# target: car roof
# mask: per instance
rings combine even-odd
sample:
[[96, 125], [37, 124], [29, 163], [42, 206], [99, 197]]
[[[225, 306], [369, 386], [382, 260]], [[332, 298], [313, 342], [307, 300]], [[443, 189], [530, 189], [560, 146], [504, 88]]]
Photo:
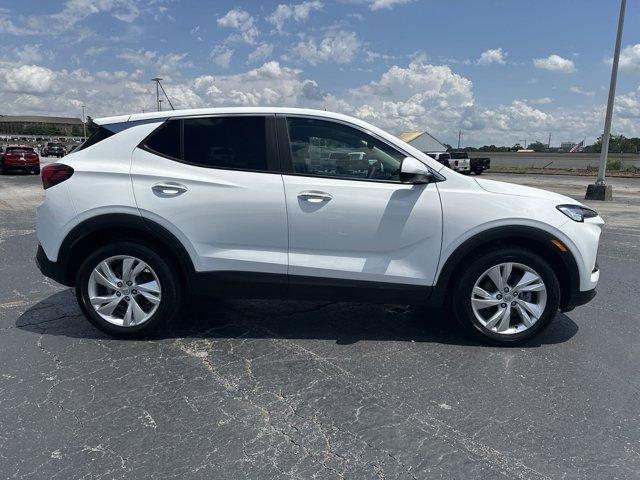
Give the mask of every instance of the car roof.
[[225, 107], [223, 108], [204, 108], [138, 113], [132, 114], [98, 118], [93, 120], [96, 124], [103, 125], [133, 121], [147, 121], [156, 119], [159, 121], [169, 118], [175, 117], [196, 116], [228, 114], [276, 114], [305, 115], [323, 117], [343, 120], [358, 124], [369, 125], [359, 120], [339, 113], [322, 110], [288, 107]]

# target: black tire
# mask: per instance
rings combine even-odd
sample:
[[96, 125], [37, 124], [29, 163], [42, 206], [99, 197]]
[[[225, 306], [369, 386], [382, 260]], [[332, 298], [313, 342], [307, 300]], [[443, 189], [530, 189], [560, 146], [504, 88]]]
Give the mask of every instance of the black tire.
[[4, 175], [6, 174], [6, 170], [3, 163], [0, 163], [0, 175]]
[[[151, 335], [164, 325], [170, 323], [180, 312], [183, 296], [179, 278], [175, 272], [180, 271], [176, 267], [167, 263], [160, 254], [152, 249], [140, 244], [124, 241], [119, 241], [100, 247], [94, 252], [81, 264], [76, 279], [76, 295], [80, 308], [89, 321], [98, 329], [114, 337], [126, 339], [147, 337]], [[102, 318], [95, 310], [90, 303], [88, 291], [90, 277], [94, 269], [99, 263], [108, 258], [117, 255], [131, 255], [143, 261], [153, 269], [157, 276], [161, 286], [161, 301], [153, 316], [140, 325], [127, 327], [115, 325]]]
[[[457, 278], [452, 279], [453, 291], [449, 298], [450, 307], [456, 319], [466, 332], [483, 342], [496, 345], [513, 346], [523, 343], [541, 333], [549, 324], [557, 314], [560, 298], [560, 288], [556, 275], [548, 263], [538, 255], [521, 247], [508, 247], [492, 252], [482, 254], [471, 260]], [[547, 291], [547, 299], [545, 309], [537, 321], [530, 327], [522, 332], [506, 335], [492, 331], [483, 326], [474, 314], [471, 304], [471, 295], [475, 283], [485, 271], [493, 266], [506, 262], [513, 262], [525, 265], [536, 271], [544, 283]]]
[[474, 172], [476, 175], [481, 175], [483, 171], [483, 169], [479, 168], [477, 169], [475, 169]]
[[35, 167], [32, 171], [34, 175], [40, 175], [40, 167], [38, 166], [39, 167]]

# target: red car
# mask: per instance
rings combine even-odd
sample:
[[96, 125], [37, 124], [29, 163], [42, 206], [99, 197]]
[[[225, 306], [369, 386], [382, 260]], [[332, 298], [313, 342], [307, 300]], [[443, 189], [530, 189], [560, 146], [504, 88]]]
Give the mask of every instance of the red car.
[[0, 158], [0, 174], [4, 174], [11, 170], [20, 170], [38, 175], [40, 174], [40, 161], [39, 156], [32, 147], [26, 146], [8, 146], [3, 154]]

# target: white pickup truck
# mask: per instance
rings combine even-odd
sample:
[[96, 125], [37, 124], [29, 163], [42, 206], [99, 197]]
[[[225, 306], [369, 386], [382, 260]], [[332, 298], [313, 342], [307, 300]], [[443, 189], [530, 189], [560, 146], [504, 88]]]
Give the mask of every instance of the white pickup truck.
[[460, 173], [465, 174], [470, 174], [470, 160], [467, 151], [450, 151], [450, 168]]

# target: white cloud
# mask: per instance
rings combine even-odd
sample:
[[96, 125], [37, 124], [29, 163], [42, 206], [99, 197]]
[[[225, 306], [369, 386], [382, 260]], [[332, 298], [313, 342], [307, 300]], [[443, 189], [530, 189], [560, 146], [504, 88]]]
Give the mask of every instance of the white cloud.
[[229, 47], [225, 45], [218, 45], [213, 48], [210, 54], [211, 58], [215, 64], [223, 68], [228, 68], [230, 64], [231, 59], [235, 51]]
[[53, 14], [31, 15], [21, 18], [21, 23], [17, 25], [6, 15], [0, 16], [0, 33], [6, 33], [16, 35], [57, 35], [71, 29], [77, 24], [90, 16], [104, 12], [109, 13], [118, 20], [129, 23], [134, 21], [140, 13], [136, 0], [67, 0], [61, 10]]
[[384, 9], [391, 9], [395, 6], [412, 2], [413, 0], [370, 0], [369, 9], [373, 11]]
[[543, 69], [556, 72], [567, 73], [572, 73], [576, 71], [575, 65], [573, 61], [562, 57], [556, 54], [552, 54], [545, 58], [537, 58], [533, 60], [534, 65], [536, 68]]
[[[633, 71], [640, 71], [640, 44], [636, 44], [625, 47], [620, 53], [619, 66], [620, 70]], [[609, 63], [611, 63], [612, 59], [609, 59]]]
[[217, 24], [221, 27], [234, 29], [238, 30], [243, 41], [249, 44], [254, 44], [260, 32], [255, 25], [255, 19], [246, 11], [240, 8], [229, 10], [223, 17], [217, 19]]
[[139, 67], [152, 65], [156, 61], [157, 55], [157, 51], [152, 51], [141, 49], [136, 50], [127, 50], [117, 55], [117, 59], [118, 58], [122, 59], [135, 66]]
[[587, 91], [577, 86], [573, 86], [569, 88], [570, 91], [577, 94], [589, 97], [593, 97], [596, 93], [593, 91]]
[[56, 73], [48, 68], [35, 65], [21, 65], [14, 69], [6, 68], [0, 69], [0, 90], [13, 93], [37, 94], [52, 93], [56, 78]]
[[492, 63], [505, 64], [506, 62], [507, 53], [503, 52], [502, 48], [497, 48], [495, 49], [489, 49], [483, 52], [477, 60], [477, 64], [482, 65], [488, 65]]
[[52, 52], [46, 51], [39, 43], [34, 45], [24, 45], [20, 48], [16, 49], [14, 53], [15, 58], [22, 63], [36, 63], [42, 61], [44, 57], [43, 53], [49, 57], [53, 56]]
[[542, 97], [538, 98], [530, 99], [526, 100], [527, 103], [535, 105], [542, 105], [549, 104], [553, 103], [553, 99], [549, 97]]
[[[429, 64], [425, 58], [416, 58], [408, 64], [401, 63], [389, 67], [372, 81], [365, 82], [341, 94], [326, 92], [332, 86], [308, 77], [301, 70], [287, 67], [276, 61], [271, 61], [235, 74], [207, 74], [189, 78], [181, 74], [181, 65], [188, 65], [188, 56], [179, 53], [157, 54], [147, 66], [134, 67], [133, 71], [112, 70], [90, 71], [83, 69], [51, 69], [35, 62], [22, 64], [7, 52], [8, 58], [0, 58], [0, 103], [5, 114], [79, 115], [81, 105], [89, 105], [89, 114], [94, 117], [135, 112], [154, 108], [155, 90], [150, 78], [158, 71], [160, 63], [165, 64], [170, 74], [162, 73], [165, 88], [176, 108], [239, 105], [302, 106], [332, 110], [360, 117], [393, 133], [418, 129], [426, 129], [445, 142], [454, 142], [459, 128], [465, 132], [465, 144], [512, 144], [523, 138], [545, 140], [550, 130], [556, 138], [594, 138], [600, 134], [604, 105], [553, 108], [552, 99], [545, 97], [539, 99], [517, 100], [488, 109], [476, 103], [472, 82], [447, 66]], [[627, 135], [640, 135], [640, 89], [617, 95], [613, 131]], [[216, 53], [223, 56], [230, 48], [223, 43]]]
[[247, 60], [250, 64], [258, 61], [266, 60], [273, 52], [274, 48], [272, 44], [266, 43], [262, 43], [257, 46], [255, 50], [250, 53]]
[[323, 3], [318, 0], [310, 0], [297, 4], [279, 4], [274, 12], [266, 18], [267, 21], [273, 24], [278, 32], [282, 34], [286, 22], [290, 20], [301, 22], [305, 21], [309, 18], [311, 11], [322, 9]]
[[341, 64], [349, 63], [361, 47], [361, 43], [357, 36], [354, 32], [339, 31], [335, 32], [331, 31], [326, 34], [320, 42], [312, 38], [298, 43], [293, 49], [294, 53], [298, 58], [311, 64], [316, 65], [327, 62], [333, 62]]

